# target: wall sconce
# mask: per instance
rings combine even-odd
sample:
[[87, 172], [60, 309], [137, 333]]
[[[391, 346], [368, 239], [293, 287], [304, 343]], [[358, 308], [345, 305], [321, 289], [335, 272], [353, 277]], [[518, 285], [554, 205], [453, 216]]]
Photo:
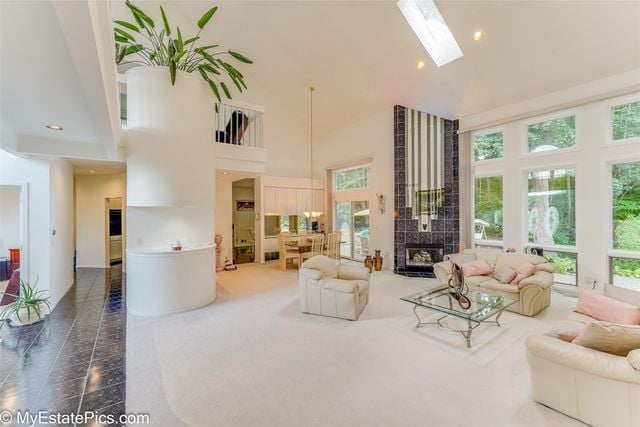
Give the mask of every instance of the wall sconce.
[[376, 196], [378, 199], [378, 206], [380, 214], [384, 214], [386, 210], [385, 203], [385, 198], [383, 194], [376, 194]]

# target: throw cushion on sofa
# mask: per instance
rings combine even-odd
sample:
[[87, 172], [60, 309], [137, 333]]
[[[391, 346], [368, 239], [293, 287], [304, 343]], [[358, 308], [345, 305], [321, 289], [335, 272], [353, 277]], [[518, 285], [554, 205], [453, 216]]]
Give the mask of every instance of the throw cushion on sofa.
[[301, 268], [306, 268], [321, 271], [326, 277], [334, 279], [337, 278], [337, 266], [335, 262], [330, 258], [323, 255], [311, 257], [302, 264]]
[[501, 283], [506, 284], [510, 283], [517, 275], [516, 271], [512, 268], [506, 265], [502, 265], [497, 267], [492, 276], [495, 279]]
[[471, 261], [461, 265], [463, 272], [464, 276], [479, 276], [490, 275], [493, 271], [492, 267], [484, 260], [474, 260], [476, 261]]
[[455, 264], [459, 265], [460, 266], [469, 262], [474, 261], [477, 259], [476, 254], [474, 253], [466, 253], [462, 252], [464, 253], [459, 253], [448, 255], [448, 259]]
[[620, 356], [626, 356], [633, 350], [640, 349], [640, 327], [616, 325], [611, 325], [607, 326], [597, 323], [587, 323], [581, 332], [572, 342], [579, 345], [596, 350]]
[[621, 288], [621, 287], [606, 283], [604, 286], [604, 295], [619, 301], [625, 302], [632, 305], [640, 307], [640, 292], [629, 289]]
[[519, 285], [520, 281], [535, 274], [537, 268], [533, 264], [529, 262], [525, 262], [519, 266], [516, 270], [516, 276], [512, 279], [511, 284]]
[[640, 371], [640, 349], [635, 349], [630, 352], [627, 356], [627, 358], [629, 362], [636, 370]]
[[549, 331], [546, 335], [554, 337], [562, 340], [567, 342], [571, 342], [581, 333], [584, 328], [584, 324], [575, 321], [565, 320], [566, 321], [561, 321], [554, 325], [551, 331]]
[[640, 325], [640, 307], [625, 303], [612, 298], [587, 291], [581, 291], [575, 311], [582, 314], [587, 315], [597, 320], [618, 324], [629, 325]]

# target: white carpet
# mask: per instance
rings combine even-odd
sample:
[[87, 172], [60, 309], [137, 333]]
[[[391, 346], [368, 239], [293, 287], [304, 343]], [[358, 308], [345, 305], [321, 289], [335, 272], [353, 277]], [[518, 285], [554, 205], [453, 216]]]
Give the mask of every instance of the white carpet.
[[128, 320], [127, 353], [127, 412], [150, 412], [152, 425], [169, 426], [301, 426], [573, 426], [582, 424], [531, 401], [529, 375], [525, 357], [524, 340], [527, 335], [547, 331], [553, 322], [565, 317], [575, 304], [574, 300], [554, 293], [551, 307], [534, 319], [506, 312], [501, 318], [504, 328], [484, 324], [474, 331], [473, 349], [466, 349], [462, 336], [434, 325], [416, 329], [412, 305], [399, 298], [433, 285], [433, 281], [400, 278], [387, 272], [376, 273], [372, 278], [370, 302], [357, 322], [304, 314], [300, 313], [296, 270], [280, 271], [275, 264], [261, 266], [248, 266], [218, 275], [218, 297], [216, 303], [196, 311], [153, 319], [130, 316]]

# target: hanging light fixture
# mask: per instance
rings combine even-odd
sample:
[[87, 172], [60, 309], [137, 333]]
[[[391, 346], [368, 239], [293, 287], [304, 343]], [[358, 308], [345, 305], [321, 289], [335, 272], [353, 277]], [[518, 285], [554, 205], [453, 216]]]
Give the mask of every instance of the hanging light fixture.
[[314, 174], [313, 172], [314, 168], [313, 145], [313, 93], [316, 87], [310, 86], [309, 91], [310, 89], [310, 159], [311, 163], [310, 168], [311, 194], [311, 211], [304, 212], [303, 215], [307, 218], [318, 218], [324, 213], [315, 211], [314, 179]]

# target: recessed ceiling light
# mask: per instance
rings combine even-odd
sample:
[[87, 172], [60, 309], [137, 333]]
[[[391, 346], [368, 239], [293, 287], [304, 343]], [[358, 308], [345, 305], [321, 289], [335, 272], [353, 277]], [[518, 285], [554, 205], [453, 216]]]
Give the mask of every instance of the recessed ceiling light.
[[437, 66], [439, 67], [463, 56], [462, 52], [454, 37], [437, 7], [434, 0], [398, 0], [397, 5], [404, 16], [407, 22], [414, 32]]
[[484, 34], [482, 31], [477, 31], [472, 35], [473, 39], [477, 41], [483, 38]]
[[223, 175], [229, 175], [229, 172], [225, 172], [227, 171], [223, 172]]
[[57, 125], [51, 124], [46, 125], [47, 128], [53, 130], [63, 130], [63, 127]]
[[424, 61], [418, 61], [416, 67], [418, 68], [416, 69], [421, 69], [425, 67], [425, 65]]
[[89, 172], [93, 174], [94, 172], [95, 174], [95, 170], [89, 170]]

